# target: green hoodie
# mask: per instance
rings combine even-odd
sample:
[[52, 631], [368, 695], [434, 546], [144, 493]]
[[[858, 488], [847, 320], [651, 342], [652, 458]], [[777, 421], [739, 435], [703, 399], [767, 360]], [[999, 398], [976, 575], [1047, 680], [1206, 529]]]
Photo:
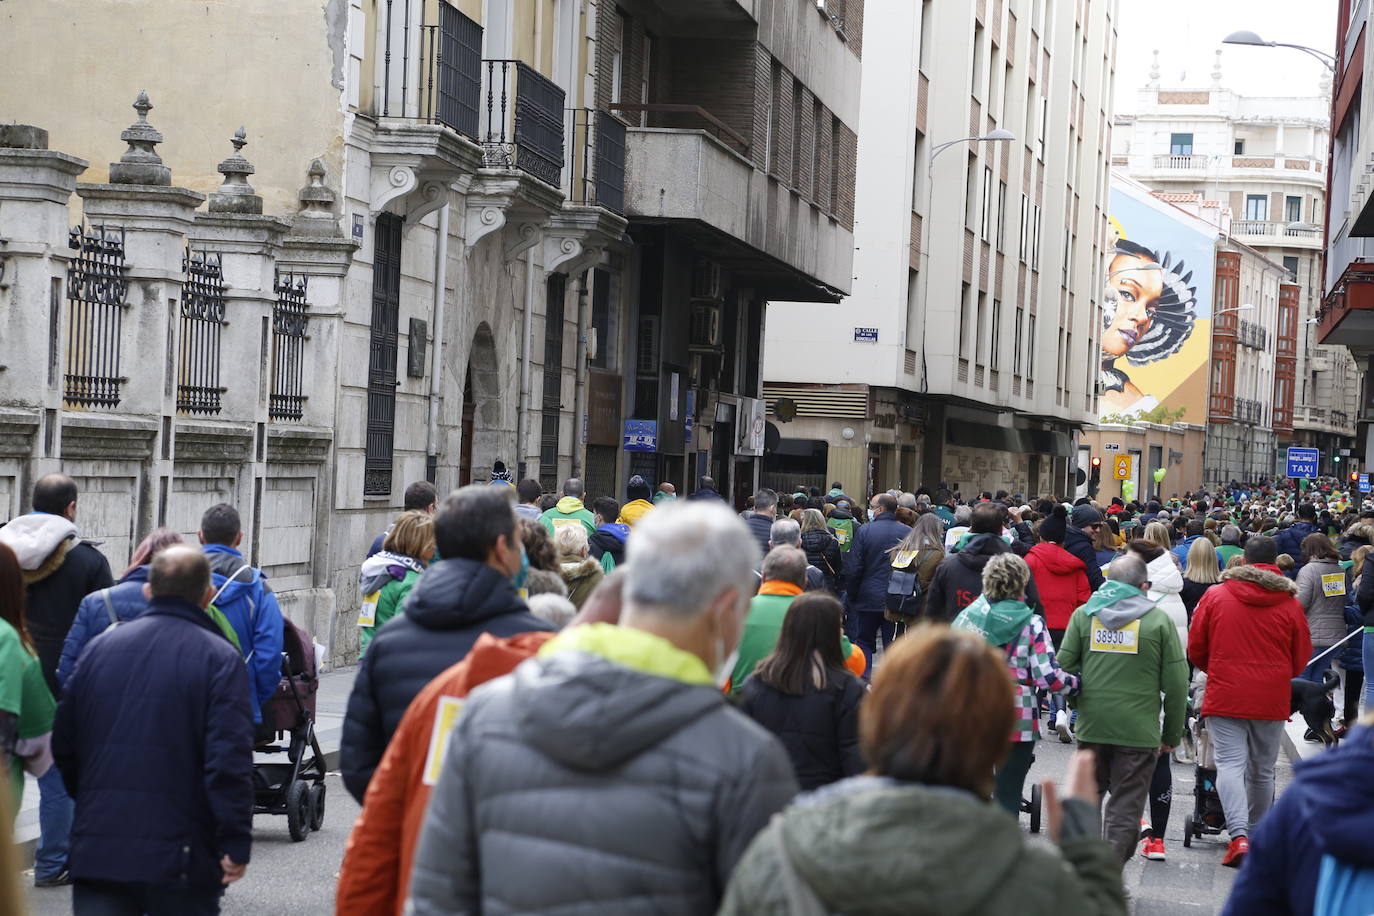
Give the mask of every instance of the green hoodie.
[[557, 525], [574, 521], [580, 522], [586, 530], [589, 537], [596, 533], [595, 516], [586, 509], [580, 498], [563, 496], [558, 502], [555, 507], [547, 510], [539, 516], [539, 521], [548, 533], [553, 537]]
[[1021, 600], [1000, 600], [991, 604], [981, 595], [953, 620], [952, 628], [978, 631], [991, 646], [1005, 646], [1019, 635], [1032, 616], [1032, 610]]
[[[1176, 746], [1182, 738], [1186, 718], [1187, 662], [1175, 627], [1166, 612], [1156, 607], [1140, 590], [1121, 582], [1108, 579], [1083, 606], [1073, 613], [1057, 656], [1062, 669], [1082, 675], [1082, 688], [1077, 700], [1079, 719], [1076, 734], [1084, 742], [1130, 747]], [[1160, 695], [1163, 694], [1163, 729], [1160, 725]]]

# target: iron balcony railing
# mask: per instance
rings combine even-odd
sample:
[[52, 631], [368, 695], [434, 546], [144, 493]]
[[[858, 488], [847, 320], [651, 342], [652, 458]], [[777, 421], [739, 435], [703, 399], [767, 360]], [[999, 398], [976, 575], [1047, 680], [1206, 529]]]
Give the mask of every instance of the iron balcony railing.
[[443, 0], [438, 3], [438, 23], [427, 22], [429, 3], [419, 0], [386, 0], [382, 16], [383, 81], [376, 109], [381, 118], [406, 118], [445, 126], [475, 141], [479, 140], [482, 63], [481, 59], [482, 27]]
[[304, 405], [307, 397], [304, 393], [304, 347], [307, 340], [308, 308], [308, 283], [306, 277], [286, 273], [277, 275], [274, 284], [276, 298], [273, 306], [272, 327], [271, 388], [269, 402], [269, 418], [273, 420], [299, 420], [303, 418]]
[[559, 187], [564, 157], [564, 111], [565, 93], [558, 85], [521, 61], [511, 60], [485, 60], [484, 65], [485, 89], [480, 142], [484, 151], [484, 164], [490, 167], [518, 169], [554, 187]]
[[570, 202], [577, 205], [598, 206], [619, 214], [624, 212], [625, 148], [626, 136], [624, 124], [606, 111], [587, 109], [569, 109], [567, 113], [569, 143], [566, 163], [570, 180]]
[[221, 396], [225, 390], [220, 384], [220, 348], [222, 327], [226, 324], [226, 303], [220, 255], [187, 247], [183, 261], [184, 283], [180, 314], [178, 362], [177, 409], [184, 413], [212, 415], [221, 411]]
[[127, 287], [123, 228], [96, 225], [88, 229], [80, 225], [69, 230], [69, 245], [75, 252], [68, 269], [67, 297], [68, 303], [68, 332], [64, 381], [64, 400], [68, 405], [80, 407], [116, 407], [120, 401], [123, 378], [120, 369], [120, 348], [123, 311], [128, 307], [126, 300]]

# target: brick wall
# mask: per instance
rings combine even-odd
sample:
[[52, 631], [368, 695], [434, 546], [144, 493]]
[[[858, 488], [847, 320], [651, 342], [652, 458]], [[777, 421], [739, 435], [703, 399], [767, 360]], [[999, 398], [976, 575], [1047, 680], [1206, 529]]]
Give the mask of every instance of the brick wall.
[[816, 110], [814, 93], [802, 86], [802, 121], [797, 127], [797, 142], [800, 149], [800, 173], [796, 178], [796, 186], [802, 195], [815, 199], [815, 175], [813, 170], [814, 154], [816, 139], [816, 129], [815, 118]]
[[821, 120], [817, 127], [817, 141], [820, 145], [819, 168], [817, 178], [817, 187], [815, 195], [815, 202], [822, 211], [830, 212], [832, 208], [830, 178], [834, 166], [835, 152], [831, 140], [834, 118], [829, 109], [821, 108]]
[[[767, 125], [767, 111], [763, 105], [755, 106], [758, 83], [756, 43], [750, 40], [680, 39], [665, 44], [661, 38], [655, 54], [662, 50], [668, 59], [664, 68], [659, 71], [662, 76], [661, 100], [672, 103], [699, 105], [751, 142], [751, 155], [761, 167], [762, 147]], [[768, 95], [767, 56], [765, 52], [761, 99]], [[688, 119], [679, 126], [699, 128], [704, 126], [698, 119]]]
[[846, 0], [845, 9], [845, 35], [848, 41], [848, 46], [858, 58], [862, 59], [862, 47], [864, 16], [864, 0]]
[[[768, 101], [777, 128], [772, 143], [769, 171], [786, 184], [792, 184], [791, 168], [794, 133], [792, 97], [794, 89], [794, 77], [786, 68], [778, 67], [780, 78], [776, 80], [778, 95]], [[773, 81], [770, 75], [770, 90]]]
[[611, 103], [613, 95], [612, 81], [613, 75], [612, 61], [620, 44], [618, 33], [617, 6], [607, 0], [603, 0], [597, 6], [596, 37], [596, 107], [605, 111]]
[[837, 186], [837, 199], [833, 202], [832, 211], [840, 223], [847, 229], [853, 229], [857, 151], [857, 134], [841, 122], [839, 126], [839, 149], [836, 155], [836, 163], [835, 167], [838, 171]]

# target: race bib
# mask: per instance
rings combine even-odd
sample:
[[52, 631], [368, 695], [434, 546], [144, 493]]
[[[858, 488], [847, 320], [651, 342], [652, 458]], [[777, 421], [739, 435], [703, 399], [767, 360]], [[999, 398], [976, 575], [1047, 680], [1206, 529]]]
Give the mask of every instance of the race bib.
[[1338, 596], [1342, 596], [1346, 594], [1345, 573], [1336, 573], [1322, 574], [1321, 580], [1323, 595], [1327, 597]]
[[1119, 629], [1112, 629], [1105, 626], [1094, 616], [1090, 637], [1089, 651], [1120, 654], [1139, 654], [1139, 639], [1140, 621], [1136, 620]]
[[560, 527], [568, 525], [574, 525], [579, 526], [583, 524], [579, 518], [553, 517], [549, 520], [551, 520], [554, 530], [557, 531]]
[[464, 703], [461, 698], [445, 696], [440, 699], [437, 707], [422, 778], [425, 785], [432, 786], [437, 784], [449, 745], [449, 739]]
[[900, 569], [908, 567], [915, 558], [917, 551], [911, 550], [898, 550], [894, 554], [890, 565], [894, 568]]
[[375, 626], [376, 612], [380, 591], [375, 591], [363, 597], [357, 622], [358, 626], [369, 627]]
[[845, 545], [849, 539], [849, 532], [842, 528], [831, 529], [834, 533], [840, 546]]

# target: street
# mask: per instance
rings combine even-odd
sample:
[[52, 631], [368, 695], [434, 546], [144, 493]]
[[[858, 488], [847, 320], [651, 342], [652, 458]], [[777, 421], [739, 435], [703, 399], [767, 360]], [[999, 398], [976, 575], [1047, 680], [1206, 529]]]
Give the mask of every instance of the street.
[[[255, 817], [253, 858], [245, 878], [231, 887], [224, 898], [223, 913], [281, 916], [326, 916], [333, 913], [334, 889], [345, 843], [359, 810], [335, 774], [328, 779], [328, 805], [324, 828], [301, 843], [290, 842], [284, 817]], [[1225, 846], [1215, 837], [1198, 839], [1190, 850], [1182, 846], [1182, 818], [1192, 805], [1192, 767], [1174, 763], [1175, 801], [1166, 838], [1168, 860], [1154, 863], [1137, 856], [1125, 869], [1124, 878], [1135, 916], [1207, 916], [1220, 912], [1236, 873], [1219, 865]], [[1062, 779], [1072, 748], [1053, 739], [1039, 743], [1030, 780]], [[72, 913], [69, 888], [40, 890], [29, 887], [28, 896], [31, 916], [68, 916]], [[1281, 755], [1276, 781], [1281, 792], [1292, 776], [1288, 759]]]

